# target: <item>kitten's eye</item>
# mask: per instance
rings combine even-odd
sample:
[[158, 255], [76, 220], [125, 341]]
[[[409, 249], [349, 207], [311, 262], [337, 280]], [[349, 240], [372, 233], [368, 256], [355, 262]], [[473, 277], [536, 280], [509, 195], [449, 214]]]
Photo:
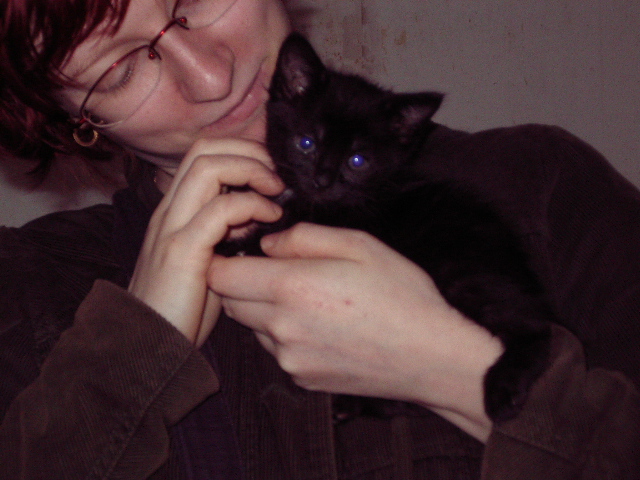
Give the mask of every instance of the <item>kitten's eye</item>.
[[361, 155], [357, 154], [349, 158], [348, 162], [348, 166], [352, 169], [356, 170], [364, 167], [367, 165], [367, 161], [365, 157]]
[[305, 153], [310, 153], [314, 151], [316, 146], [315, 140], [311, 137], [306, 135], [298, 138], [296, 144], [298, 149]]

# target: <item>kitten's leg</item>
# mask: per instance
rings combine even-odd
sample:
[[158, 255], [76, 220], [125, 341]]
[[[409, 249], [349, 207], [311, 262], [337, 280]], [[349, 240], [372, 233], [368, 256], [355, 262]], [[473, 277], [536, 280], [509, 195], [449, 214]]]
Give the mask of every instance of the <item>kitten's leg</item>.
[[554, 316], [541, 294], [533, 285], [534, 279], [521, 275], [520, 267], [514, 264], [510, 274], [487, 272], [492, 266], [478, 266], [472, 270], [485, 272], [472, 274], [455, 272], [433, 277], [445, 298], [470, 319], [483, 326], [502, 341], [504, 348], [503, 354], [487, 372], [484, 383], [486, 412], [493, 421], [502, 421], [515, 417], [525, 404], [530, 387], [546, 368], [550, 341], [550, 322]]
[[487, 372], [484, 383], [485, 395], [485, 409], [489, 417], [496, 422], [508, 420], [517, 416], [526, 402], [530, 388], [543, 372], [546, 366], [549, 351], [550, 335], [550, 328], [542, 328], [539, 332], [520, 335], [505, 342], [505, 350], [503, 354], [493, 366]]

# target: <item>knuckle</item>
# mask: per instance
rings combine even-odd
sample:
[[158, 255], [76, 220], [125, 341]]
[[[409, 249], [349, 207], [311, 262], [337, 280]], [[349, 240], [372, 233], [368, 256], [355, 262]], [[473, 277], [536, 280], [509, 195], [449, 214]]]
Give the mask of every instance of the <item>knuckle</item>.
[[230, 191], [229, 193], [216, 197], [214, 211], [222, 215], [232, 215], [243, 211], [245, 216], [250, 216], [260, 199], [258, 195], [254, 192], [249, 191], [245, 192]]
[[210, 143], [210, 140], [205, 138], [198, 138], [193, 144], [190, 150], [193, 153], [201, 152], [205, 150], [206, 150]]
[[345, 241], [352, 247], [356, 249], [365, 248], [370, 248], [372, 243], [373, 239], [372, 235], [364, 231], [358, 230], [345, 230]]
[[236, 310], [234, 309], [233, 302], [228, 301], [227, 299], [223, 299], [221, 304], [224, 311], [227, 316], [232, 319], [235, 319], [237, 316]]
[[313, 227], [310, 223], [301, 222], [296, 224], [290, 228], [286, 231], [282, 233], [284, 242], [288, 245], [295, 247], [304, 243], [305, 239], [309, 236]]
[[276, 356], [277, 357], [277, 361], [281, 369], [288, 374], [292, 376], [296, 376], [297, 370], [296, 364], [291, 358], [291, 356], [286, 354], [282, 352], [283, 348], [278, 348]]
[[269, 334], [277, 344], [282, 346], [289, 347], [297, 342], [297, 337], [294, 332], [291, 325], [287, 322], [281, 321], [277, 321], [272, 324], [269, 328]]
[[292, 227], [289, 232], [291, 237], [295, 240], [301, 239], [302, 238], [309, 234], [312, 229], [313, 229], [313, 225], [309, 223], [305, 222], [299, 222]]
[[351, 252], [352, 258], [358, 260], [362, 260], [368, 258], [375, 258], [381, 255], [380, 248], [382, 244], [376, 237], [364, 231], [347, 229], [342, 237], [342, 241], [346, 252]]
[[321, 387], [317, 385], [313, 379], [307, 378], [304, 376], [293, 376], [292, 379], [295, 384], [302, 388], [306, 390], [313, 391], [320, 391]]
[[270, 286], [273, 296], [277, 302], [288, 303], [296, 302], [304, 305], [310, 295], [313, 291], [312, 283], [308, 276], [296, 270], [287, 270], [284, 274], [274, 278]]
[[215, 162], [209, 157], [205, 155], [199, 155], [194, 158], [188, 167], [181, 182], [181, 184], [185, 186], [181, 188], [191, 188], [195, 186], [207, 184], [211, 185], [211, 188], [218, 192], [220, 188], [220, 183], [218, 178], [220, 174], [220, 169], [219, 162]]
[[190, 174], [198, 177], [208, 175], [212, 171], [212, 167], [213, 163], [209, 157], [205, 155], [199, 155], [195, 157], [190, 167]]
[[186, 237], [182, 232], [176, 232], [166, 236], [164, 239], [164, 247], [161, 252], [162, 258], [167, 262], [173, 264], [183, 264], [185, 259], [185, 251], [191, 250], [191, 246]]
[[161, 227], [165, 220], [166, 216], [166, 209], [162, 203], [154, 212], [151, 217], [149, 223], [147, 227], [146, 236], [148, 238], [157, 234], [157, 232]]
[[213, 155], [217, 155], [224, 152], [228, 152], [232, 153], [236, 143], [234, 139], [224, 138], [217, 138], [213, 139], [209, 138], [200, 138], [195, 141], [190, 149], [190, 153], [192, 156], [203, 155], [208, 156]]
[[277, 360], [282, 370], [294, 378], [302, 380], [305, 376], [305, 370], [303, 366], [299, 360], [299, 357], [291, 352], [290, 349], [280, 347], [277, 351]]

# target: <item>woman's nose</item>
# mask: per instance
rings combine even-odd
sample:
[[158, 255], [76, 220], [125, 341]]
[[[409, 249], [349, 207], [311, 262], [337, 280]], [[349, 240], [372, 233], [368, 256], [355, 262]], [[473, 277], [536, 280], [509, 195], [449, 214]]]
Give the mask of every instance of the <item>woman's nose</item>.
[[189, 30], [175, 29], [167, 33], [168, 38], [163, 39], [163, 62], [167, 62], [166, 68], [171, 69], [171, 73], [178, 85], [181, 93], [187, 100], [196, 103], [221, 100], [225, 98], [231, 93], [235, 59], [233, 52], [226, 43], [207, 38], [206, 29], [198, 30]]

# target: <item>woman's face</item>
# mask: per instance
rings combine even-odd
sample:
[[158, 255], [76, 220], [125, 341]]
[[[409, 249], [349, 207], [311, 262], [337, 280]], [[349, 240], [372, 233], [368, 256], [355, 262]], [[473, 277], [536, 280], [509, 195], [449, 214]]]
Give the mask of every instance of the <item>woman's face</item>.
[[[156, 48], [162, 59], [161, 73], [156, 87], [139, 109], [125, 121], [101, 131], [118, 143], [129, 147], [142, 157], [162, 166], [173, 167], [197, 139], [229, 136], [260, 140], [264, 139], [266, 119], [265, 104], [280, 45], [289, 31], [288, 17], [280, 0], [237, 0], [221, 18], [208, 27], [188, 30], [175, 26], [169, 29], [157, 43]], [[113, 37], [96, 32], [74, 52], [63, 71], [86, 88], [63, 91], [63, 105], [75, 116], [87, 90], [106, 69], [128, 51], [148, 42], [167, 24], [174, 0], [132, 0], [121, 27]], [[213, 3], [219, 0], [186, 0]]]

